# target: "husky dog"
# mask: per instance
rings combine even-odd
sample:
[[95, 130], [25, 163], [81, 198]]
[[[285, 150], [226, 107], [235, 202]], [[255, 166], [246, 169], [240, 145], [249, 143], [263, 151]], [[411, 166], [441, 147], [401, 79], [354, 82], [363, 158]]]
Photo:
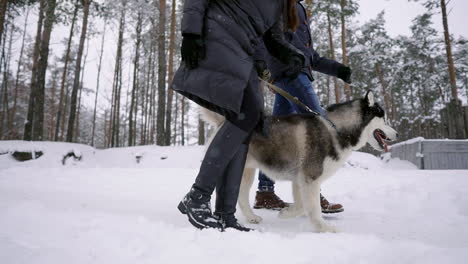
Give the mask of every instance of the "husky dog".
[[[258, 168], [273, 180], [287, 180], [292, 182], [292, 187], [294, 203], [280, 211], [279, 218], [289, 218], [307, 214], [317, 232], [336, 232], [335, 227], [327, 224], [322, 218], [319, 196], [322, 182], [334, 174], [345, 162], [352, 152], [359, 149], [368, 143], [377, 150], [382, 151], [387, 149], [387, 141], [396, 140], [397, 132], [386, 124], [384, 111], [374, 100], [373, 91], [368, 91], [364, 98], [333, 105], [327, 108], [327, 120], [320, 116], [312, 114], [296, 114], [284, 116], [267, 117], [265, 124], [268, 132], [266, 135], [255, 133], [251, 140], [245, 169], [240, 189], [238, 204], [243, 214], [250, 223], [260, 223], [262, 218], [254, 214], [249, 203], [249, 191], [254, 181], [255, 169]], [[202, 109], [202, 117], [217, 128], [225, 121], [223, 117], [206, 109]]]

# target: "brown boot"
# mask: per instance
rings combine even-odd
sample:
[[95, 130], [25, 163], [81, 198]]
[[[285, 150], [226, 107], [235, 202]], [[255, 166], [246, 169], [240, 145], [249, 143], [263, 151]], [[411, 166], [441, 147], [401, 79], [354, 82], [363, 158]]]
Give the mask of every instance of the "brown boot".
[[336, 213], [343, 212], [344, 210], [343, 206], [340, 204], [329, 203], [329, 201], [321, 194], [320, 193], [320, 198], [322, 213]]
[[255, 199], [254, 209], [263, 209], [276, 210], [280, 210], [288, 206], [288, 204], [286, 203], [273, 192], [275, 191], [257, 191]]

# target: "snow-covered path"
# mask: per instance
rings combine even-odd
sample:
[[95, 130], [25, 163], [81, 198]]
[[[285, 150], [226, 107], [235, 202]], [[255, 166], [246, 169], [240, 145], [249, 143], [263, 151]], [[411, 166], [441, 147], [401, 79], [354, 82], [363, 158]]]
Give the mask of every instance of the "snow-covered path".
[[[326, 216], [326, 220], [337, 226], [341, 232], [336, 234], [315, 234], [306, 217], [283, 220], [276, 217], [276, 212], [256, 210], [265, 220], [259, 225], [249, 225], [258, 231], [247, 233], [229, 231], [222, 233], [212, 230], [195, 230], [175, 207], [193, 181], [203, 150], [199, 147], [173, 147], [169, 148], [143, 147], [97, 151], [81, 145], [43, 144], [39, 146], [46, 154], [38, 160], [20, 163], [12, 160], [8, 155], [0, 155], [0, 263], [188, 263], [467, 263], [468, 252], [468, 171], [421, 171], [404, 162], [392, 160], [388, 164], [366, 154], [354, 153], [349, 164], [328, 181], [322, 189], [329, 200], [344, 203], [345, 211], [341, 214]], [[83, 153], [83, 161], [60, 165], [60, 155], [71, 149]], [[290, 186], [288, 182], [277, 183], [277, 191], [286, 201], [291, 201]], [[21, 144], [0, 142], [0, 153], [12, 145]], [[142, 163], [137, 164], [133, 158], [136, 155], [143, 155]], [[245, 221], [239, 212], [238, 219]], [[255, 190], [251, 190], [252, 201]]]

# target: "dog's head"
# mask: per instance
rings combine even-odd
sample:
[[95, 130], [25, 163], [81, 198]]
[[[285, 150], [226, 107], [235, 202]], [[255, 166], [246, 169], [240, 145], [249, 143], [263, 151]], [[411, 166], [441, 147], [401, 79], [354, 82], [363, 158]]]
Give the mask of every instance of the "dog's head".
[[361, 111], [363, 115], [364, 123], [367, 124], [363, 132], [363, 137], [365, 137], [366, 142], [370, 144], [373, 148], [379, 151], [388, 151], [388, 145], [387, 143], [396, 139], [398, 135], [396, 131], [391, 127], [387, 124], [385, 112], [379, 104], [375, 102], [374, 95], [372, 91], [368, 91], [363, 99], [361, 99]]

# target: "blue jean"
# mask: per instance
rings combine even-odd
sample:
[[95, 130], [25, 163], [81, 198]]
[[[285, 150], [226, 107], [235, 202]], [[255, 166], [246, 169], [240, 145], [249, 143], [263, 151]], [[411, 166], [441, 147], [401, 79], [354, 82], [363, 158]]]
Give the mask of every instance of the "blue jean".
[[[301, 73], [297, 78], [293, 79], [286, 78], [275, 81], [274, 84], [300, 100], [303, 103], [313, 110], [324, 116], [326, 111], [321, 106], [317, 95], [314, 90], [313, 85], [309, 78], [305, 73]], [[285, 115], [299, 113], [307, 113], [307, 111], [299, 106], [276, 93], [273, 111], [273, 116]], [[261, 191], [274, 191], [274, 181], [270, 180], [264, 173], [260, 171], [258, 179], [259, 179], [258, 190]]]

